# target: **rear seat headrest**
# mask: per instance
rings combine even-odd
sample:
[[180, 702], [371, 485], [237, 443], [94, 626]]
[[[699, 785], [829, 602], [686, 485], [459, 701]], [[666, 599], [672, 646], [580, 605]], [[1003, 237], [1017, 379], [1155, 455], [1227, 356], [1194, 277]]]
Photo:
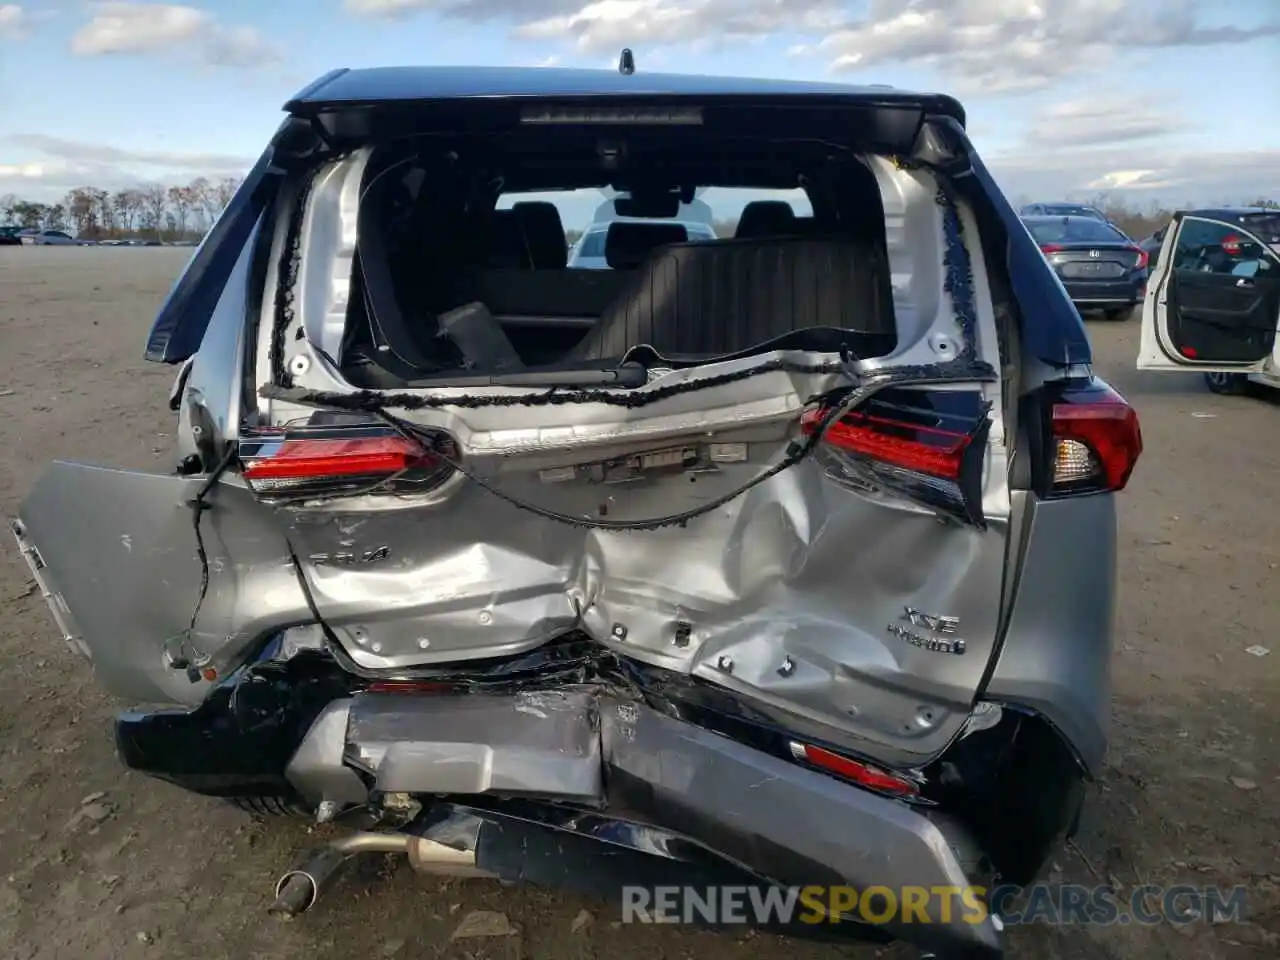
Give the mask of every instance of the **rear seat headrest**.
[[743, 208], [735, 233], [735, 238], [757, 238], [771, 236], [784, 236], [794, 233], [796, 216], [792, 206], [784, 201], [765, 201], [750, 202]]
[[688, 242], [688, 232], [683, 224], [657, 221], [649, 223], [645, 222], [615, 221], [609, 225], [605, 246], [606, 261], [612, 269], [633, 269], [639, 266], [653, 249], [668, 244]]
[[565, 269], [567, 262], [567, 240], [561, 217], [555, 204], [545, 201], [524, 201], [513, 204], [512, 209], [523, 229], [527, 247], [534, 269], [547, 270]]
[[486, 266], [492, 269], [513, 269], [528, 268], [530, 264], [530, 256], [524, 230], [516, 213], [512, 210], [495, 210], [486, 226], [484, 260]]

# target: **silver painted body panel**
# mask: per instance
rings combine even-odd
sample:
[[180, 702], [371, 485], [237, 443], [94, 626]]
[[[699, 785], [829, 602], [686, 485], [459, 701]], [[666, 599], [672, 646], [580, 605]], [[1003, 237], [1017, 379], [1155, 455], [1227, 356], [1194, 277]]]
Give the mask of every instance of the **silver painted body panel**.
[[184, 636], [200, 590], [201, 566], [193, 532], [191, 503], [204, 479], [136, 473], [105, 467], [57, 461], [51, 464], [24, 504], [21, 513], [22, 538], [38, 552], [49, 588], [61, 598], [80, 648], [91, 658], [98, 680], [112, 693], [132, 701], [196, 705], [208, 691], [208, 681], [189, 682], [185, 673], [166, 665], [166, 649], [203, 661], [221, 673], [267, 632], [311, 618], [283, 537], [271, 525], [246, 488], [231, 481], [221, 483], [202, 522], [202, 535], [209, 564], [209, 588], [195, 630]]
[[[780, 710], [802, 728], [895, 765], [922, 765], [964, 731], [999, 641], [1012, 508], [1000, 383], [976, 378], [932, 387], [976, 391], [991, 405], [982, 494], [985, 526], [955, 523], [903, 497], [857, 491], [834, 481], [810, 458], [682, 527], [623, 532], [567, 526], [518, 509], [460, 477], [417, 498], [365, 497], [273, 509], [256, 501], [234, 476], [217, 483], [204, 526], [211, 586], [189, 641], [199, 658], [223, 673], [273, 631], [321, 618], [361, 669], [388, 670], [514, 654], [577, 628], [622, 655], [693, 675]], [[448, 431], [469, 468], [508, 495], [577, 517], [643, 520], [697, 506], [741, 486], [780, 458], [809, 397], [849, 382], [844, 373], [796, 375], [776, 371], [630, 408], [607, 405], [448, 407], [396, 412], [416, 425]], [[183, 633], [200, 589], [189, 501], [201, 481], [55, 463], [23, 508], [24, 537], [37, 546], [103, 681], [113, 692], [137, 700], [195, 705], [208, 687], [165, 665], [165, 644]], [[933, 177], [869, 157], [884, 203], [899, 347], [892, 355], [851, 364], [864, 396], [885, 385], [942, 380], [961, 354], [1000, 370], [994, 314], [982, 257], [970, 256], [975, 326], [965, 334], [943, 268], [946, 235]], [[369, 152], [357, 151], [316, 173], [306, 208], [292, 323], [283, 340], [296, 386], [312, 390], [351, 391], [335, 367], [355, 236], [358, 189]], [[242, 417], [279, 425], [311, 414], [308, 405], [258, 397], [256, 412], [242, 409], [240, 386], [269, 382], [268, 348], [287, 221], [280, 216], [260, 236], [271, 247], [252, 369], [243, 368], [252, 243], [246, 246], [219, 303], [184, 390], [179, 453], [191, 453], [194, 411], [206, 410], [220, 440], [233, 438]], [[1093, 637], [1100, 649], [1110, 650], [1110, 626], [1093, 608], [1092, 599], [1058, 611], [1053, 635], [1018, 603], [994, 679], [1012, 703], [1063, 683], [1055, 641], [1063, 634]], [[699, 473], [656, 476], [610, 489], [580, 481], [545, 483], [538, 471], [671, 446], [746, 441], [750, 459]], [[958, 657], [908, 643], [896, 631], [907, 608], [958, 619], [966, 653]], [[645, 391], [750, 368], [782, 358], [798, 362], [832, 361], [831, 355], [770, 353], [654, 375]], [[1060, 726], [1092, 758], [1100, 692], [1085, 688], [1063, 696]], [[335, 566], [308, 557], [384, 548], [377, 563]], [[528, 396], [521, 388], [416, 390], [442, 399], [473, 394]], [[1109, 605], [1112, 562], [1095, 566], [1097, 602]], [[955, 211], [971, 249], [977, 249], [977, 220], [961, 205]], [[1087, 505], [1078, 508], [1081, 532], [1100, 522]]]
[[372, 775], [376, 790], [387, 792], [544, 797], [590, 804], [604, 802], [599, 731], [596, 709], [597, 689], [567, 687], [554, 690], [522, 691], [513, 694], [425, 697], [386, 693], [361, 694], [352, 699], [346, 733], [346, 762]]
[[[789, 470], [684, 527], [638, 532], [582, 530], [523, 512], [471, 484], [459, 483], [419, 500], [368, 498], [279, 510], [290, 539], [296, 544], [317, 609], [356, 664], [371, 670], [515, 654], [577, 627], [622, 654], [707, 679], [775, 706], [897, 763], [918, 763], [938, 753], [962, 729], [996, 639], [1009, 503], [999, 384], [970, 382], [993, 406], [983, 503], [986, 529], [945, 524], [908, 500], [859, 495], [829, 481], [812, 460]], [[849, 382], [840, 374], [801, 376], [777, 371], [628, 410], [607, 405], [459, 407], [403, 412], [404, 420], [449, 432], [468, 467], [510, 495], [569, 515], [639, 521], [688, 509], [739, 487], [780, 458], [808, 398]], [[854, 364], [864, 377], [919, 369], [923, 381], [966, 347], [944, 276], [942, 215], [933, 178], [869, 157], [884, 199], [894, 307], [901, 343], [894, 355]], [[319, 170], [306, 203], [296, 316], [284, 335], [286, 365], [299, 389], [350, 391], [330, 359], [341, 361], [336, 340], [319, 350], [324, 322], [344, 301], [358, 210], [349, 200], [368, 162], [368, 151], [358, 151]], [[691, 477], [682, 474], [603, 489], [584, 482], [543, 483], [538, 471], [695, 442], [749, 443], [750, 460]], [[908, 606], [960, 617], [968, 652], [952, 658], [905, 642], [890, 631]], [[977, 358], [998, 367], [995, 326], [982, 263], [975, 260]], [[647, 389], [749, 369], [782, 356], [763, 355], [657, 374]], [[310, 564], [304, 558], [338, 549], [360, 553], [389, 546], [387, 560], [355, 568]], [[269, 423], [282, 424], [309, 415], [311, 408], [272, 399], [260, 405]], [[519, 388], [439, 388], [434, 396], [528, 395]], [[269, 337], [259, 336], [257, 381], [270, 380]], [[810, 365], [833, 357], [790, 353], [785, 358]], [[265, 301], [259, 329], [269, 330], [275, 314]], [[676, 645], [677, 624], [688, 624], [688, 643]], [[976, 223], [962, 210], [964, 229], [977, 233]], [[786, 677], [778, 672], [785, 660], [796, 666]]]
[[1115, 633], [1117, 532], [1115, 498], [1108, 494], [1056, 501], [1042, 501], [1021, 493], [1019, 505], [1024, 524], [1022, 564], [1004, 642], [983, 695], [987, 700], [1014, 704], [1040, 713], [1065, 736], [1091, 775], [1099, 774], [1105, 757], [1109, 732], [1112, 646]]

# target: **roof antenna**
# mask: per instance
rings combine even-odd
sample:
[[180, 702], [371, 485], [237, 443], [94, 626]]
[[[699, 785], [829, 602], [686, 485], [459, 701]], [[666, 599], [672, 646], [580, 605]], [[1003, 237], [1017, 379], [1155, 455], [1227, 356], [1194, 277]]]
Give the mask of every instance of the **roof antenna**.
[[633, 75], [635, 71], [635, 62], [632, 50], [628, 48], [624, 48], [621, 53], [618, 70], [621, 74], [625, 76]]

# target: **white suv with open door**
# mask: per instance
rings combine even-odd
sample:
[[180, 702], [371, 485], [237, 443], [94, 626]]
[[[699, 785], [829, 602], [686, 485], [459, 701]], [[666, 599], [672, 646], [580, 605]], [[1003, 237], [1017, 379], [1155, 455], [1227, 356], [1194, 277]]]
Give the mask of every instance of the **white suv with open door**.
[[1141, 342], [1137, 366], [1142, 370], [1202, 371], [1211, 390], [1220, 393], [1242, 393], [1253, 383], [1280, 389], [1280, 211], [1272, 218], [1250, 222], [1248, 227], [1206, 216], [1180, 213], [1173, 218], [1149, 284], [1143, 308]]

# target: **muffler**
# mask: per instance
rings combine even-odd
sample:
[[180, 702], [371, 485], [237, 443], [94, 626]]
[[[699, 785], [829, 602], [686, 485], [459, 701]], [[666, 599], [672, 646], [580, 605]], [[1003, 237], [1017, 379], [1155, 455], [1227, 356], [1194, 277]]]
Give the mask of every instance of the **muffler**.
[[292, 918], [309, 910], [342, 864], [353, 856], [364, 853], [405, 853], [412, 868], [422, 874], [468, 878], [490, 878], [495, 876], [476, 867], [474, 850], [457, 849], [427, 838], [404, 833], [361, 832], [335, 840], [315, 851], [298, 866], [285, 873], [275, 887], [276, 899], [268, 911], [274, 914]]

